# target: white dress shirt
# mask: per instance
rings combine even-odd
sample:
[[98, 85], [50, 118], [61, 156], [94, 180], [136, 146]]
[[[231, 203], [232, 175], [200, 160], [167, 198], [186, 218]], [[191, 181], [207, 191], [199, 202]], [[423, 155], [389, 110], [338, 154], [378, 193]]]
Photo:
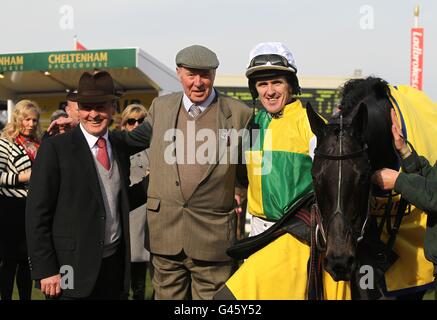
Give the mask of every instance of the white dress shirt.
[[[217, 94], [216, 93], [214, 88], [211, 93], [207, 99], [202, 103], [199, 105], [197, 104], [202, 112], [206, 110], [206, 108], [210, 106], [214, 100]], [[188, 113], [191, 107], [192, 106], [196, 104], [192, 102], [184, 92], [183, 99], [183, 105]]]
[[[92, 153], [95, 159], [97, 156], [98, 149], [97, 142], [99, 138], [88, 133], [82, 125], [83, 124], [80, 124], [80, 128], [85, 137], [85, 138]], [[109, 158], [110, 162], [111, 165], [112, 163], [112, 149], [111, 144], [109, 140], [108, 130], [107, 129], [105, 133], [102, 137], [106, 140], [106, 145]]]

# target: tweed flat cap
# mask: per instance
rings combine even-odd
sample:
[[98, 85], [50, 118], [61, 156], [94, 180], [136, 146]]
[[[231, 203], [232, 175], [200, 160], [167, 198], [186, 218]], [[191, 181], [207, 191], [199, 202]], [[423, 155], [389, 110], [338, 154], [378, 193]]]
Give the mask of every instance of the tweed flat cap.
[[177, 53], [176, 58], [176, 65], [180, 67], [184, 67], [196, 69], [215, 69], [219, 66], [219, 62], [217, 57], [215, 53], [209, 49], [203, 46], [197, 45], [192, 45], [181, 50]]

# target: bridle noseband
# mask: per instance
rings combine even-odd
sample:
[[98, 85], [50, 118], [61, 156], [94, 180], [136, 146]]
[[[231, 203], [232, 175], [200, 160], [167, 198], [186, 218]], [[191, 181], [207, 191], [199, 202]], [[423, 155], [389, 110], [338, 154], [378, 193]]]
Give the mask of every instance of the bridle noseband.
[[[343, 127], [343, 115], [340, 114], [339, 119], [339, 123], [340, 129], [338, 134], [339, 140], [339, 154], [328, 154], [320, 152], [316, 147], [314, 152], [315, 156], [319, 157], [326, 160], [338, 161], [338, 182], [337, 205], [334, 214], [329, 219], [327, 224], [329, 227], [330, 222], [336, 214], [344, 215], [341, 205], [341, 184], [343, 175], [342, 174], [342, 160], [347, 160], [359, 157], [367, 154], [367, 145], [365, 144], [362, 149], [354, 152], [343, 154], [343, 136], [345, 131]], [[316, 195], [316, 200], [313, 206], [311, 214], [315, 215], [316, 228], [315, 235], [316, 244], [319, 250], [323, 251], [326, 250], [326, 246], [327, 240], [325, 231], [323, 227], [323, 223], [318, 204], [317, 197]], [[362, 226], [360, 234], [356, 239], [357, 244], [362, 240], [369, 216], [370, 210], [370, 189], [369, 192], [369, 198], [366, 218]], [[324, 242], [324, 247], [320, 244], [318, 234], [320, 233]]]

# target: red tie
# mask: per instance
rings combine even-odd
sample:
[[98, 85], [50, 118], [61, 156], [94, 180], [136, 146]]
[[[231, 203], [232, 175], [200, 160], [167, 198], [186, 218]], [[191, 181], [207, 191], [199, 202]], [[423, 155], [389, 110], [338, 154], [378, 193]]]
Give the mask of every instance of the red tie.
[[108, 170], [110, 169], [110, 165], [109, 158], [106, 146], [106, 141], [103, 137], [99, 137], [99, 138], [97, 141], [98, 150], [97, 155], [97, 159], [106, 170]]

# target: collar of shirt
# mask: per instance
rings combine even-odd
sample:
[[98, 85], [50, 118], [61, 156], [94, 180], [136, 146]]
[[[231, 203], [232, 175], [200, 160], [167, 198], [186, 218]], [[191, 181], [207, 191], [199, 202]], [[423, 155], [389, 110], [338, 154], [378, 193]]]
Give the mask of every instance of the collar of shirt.
[[[207, 99], [201, 104], [199, 106], [202, 112], [206, 110], [205, 109], [211, 105], [217, 95], [214, 88], [211, 93]], [[184, 108], [186, 109], [187, 113], [193, 104], [194, 106], [194, 104], [188, 97], [184, 92], [183, 98], [183, 102]]]
[[[98, 152], [97, 141], [99, 137], [94, 136], [88, 133], [80, 123], [80, 128], [85, 137], [85, 138], [90, 149], [94, 157], [96, 157]], [[109, 136], [108, 131], [109, 133], [108, 129], [105, 134], [102, 136], [106, 141], [107, 150], [110, 162], [111, 161], [112, 163], [112, 149], [111, 144], [109, 140]]]

